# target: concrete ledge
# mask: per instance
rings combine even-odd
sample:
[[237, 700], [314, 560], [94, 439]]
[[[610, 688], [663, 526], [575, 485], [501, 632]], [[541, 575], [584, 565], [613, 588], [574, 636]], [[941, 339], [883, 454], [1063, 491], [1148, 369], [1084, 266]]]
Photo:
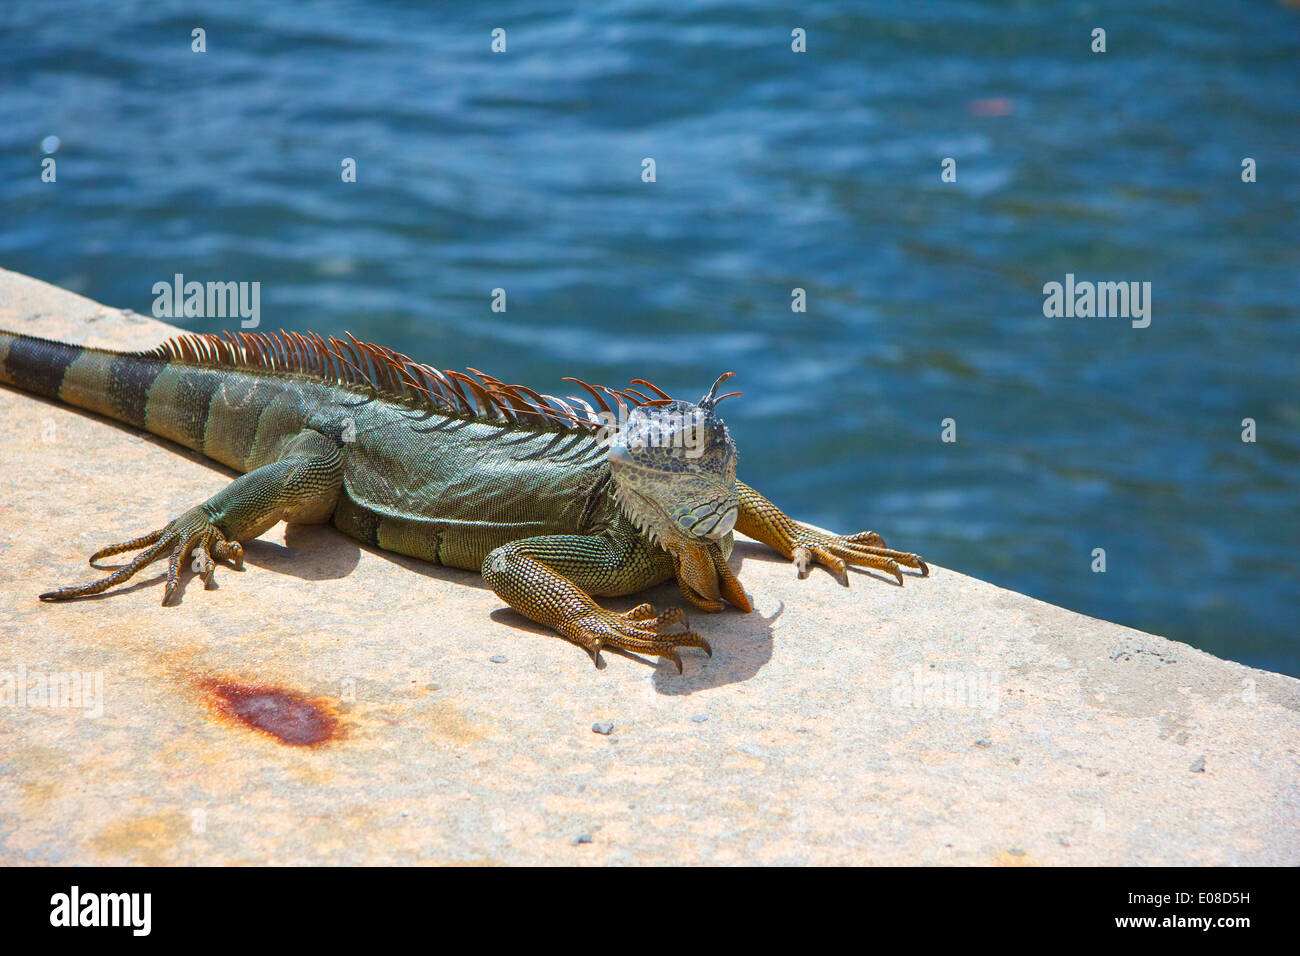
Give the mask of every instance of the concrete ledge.
[[[219, 570], [214, 591], [190, 580], [179, 606], [162, 609], [159, 572], [104, 597], [66, 605], [40, 605], [39, 591], [88, 578], [87, 556], [98, 547], [151, 529], [225, 485], [228, 474], [188, 453], [103, 420], [0, 387], [0, 603], [0, 691], [5, 675], [82, 671], [102, 675], [102, 717], [68, 707], [0, 706], [0, 864], [474, 863], [1300, 864], [1300, 681], [1217, 659], [1185, 645], [1069, 612], [939, 567], [902, 588], [871, 574], [854, 574], [848, 591], [820, 571], [801, 583], [786, 563], [743, 541], [733, 559], [757, 611], [697, 618], [716, 655], [685, 654], [686, 672], [613, 653], [597, 672], [583, 653], [509, 612], [476, 576], [367, 550], [328, 528], [279, 528], [248, 548], [247, 571]], [[171, 330], [14, 273], [0, 271], [0, 327], [110, 347], [150, 347]], [[250, 711], [270, 715], [319, 744], [294, 746], [240, 722]], [[682, 603], [671, 585], [650, 593], [656, 604]]]

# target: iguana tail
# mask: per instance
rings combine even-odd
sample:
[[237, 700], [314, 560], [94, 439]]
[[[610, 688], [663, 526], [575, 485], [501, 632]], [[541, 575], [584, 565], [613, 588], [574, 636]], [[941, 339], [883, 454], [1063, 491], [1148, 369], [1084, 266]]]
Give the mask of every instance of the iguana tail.
[[183, 445], [240, 470], [245, 470], [260, 412], [282, 387], [278, 383], [251, 381], [225, 370], [185, 365], [153, 353], [114, 352], [0, 330], [0, 382], [120, 421]]
[[145, 429], [146, 406], [151, 385], [166, 365], [162, 360], [92, 348], [0, 330], [0, 382], [134, 425]]

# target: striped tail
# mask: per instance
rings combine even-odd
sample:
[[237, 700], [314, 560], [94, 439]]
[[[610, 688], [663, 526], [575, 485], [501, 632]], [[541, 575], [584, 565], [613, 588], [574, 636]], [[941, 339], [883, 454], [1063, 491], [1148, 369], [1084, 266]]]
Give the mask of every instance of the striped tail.
[[140, 428], [145, 428], [146, 407], [150, 388], [167, 363], [161, 359], [86, 347], [0, 330], [0, 382], [122, 421]]
[[[285, 385], [254, 375], [172, 361], [158, 354], [117, 352], [86, 347], [0, 330], [0, 382], [126, 423], [140, 429], [174, 441], [240, 471], [248, 470], [255, 449], [260, 415], [265, 408], [285, 392]], [[274, 425], [293, 435], [301, 426], [284, 410]]]
[[[294, 435], [305, 425], [310, 409], [321, 401], [319, 394], [305, 401], [300, 381], [256, 369], [222, 368], [168, 357], [165, 349], [146, 352], [116, 352], [55, 341], [0, 330], [0, 382], [105, 416], [175, 442], [237, 470], [246, 471], [276, 457], [276, 440]], [[269, 420], [262, 417], [270, 409]]]

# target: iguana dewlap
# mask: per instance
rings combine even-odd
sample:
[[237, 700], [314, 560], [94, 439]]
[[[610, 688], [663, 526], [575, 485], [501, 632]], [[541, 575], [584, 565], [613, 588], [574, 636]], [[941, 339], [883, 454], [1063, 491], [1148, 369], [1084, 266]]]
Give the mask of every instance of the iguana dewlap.
[[736, 448], [716, 411], [718, 381], [698, 403], [675, 401], [648, 382], [633, 381], [653, 394], [580, 384], [594, 400], [556, 398], [476, 372], [440, 371], [374, 344], [293, 333], [182, 336], [146, 352], [117, 353], [0, 331], [0, 382], [125, 422], [185, 446], [243, 473], [223, 490], [154, 532], [99, 550], [90, 561], [138, 549], [136, 558], [94, 582], [41, 594], [41, 600], [60, 601], [100, 593], [164, 556], [170, 559], [163, 604], [175, 593], [182, 565], [191, 560], [209, 582], [217, 560], [242, 561], [242, 546], [280, 521], [332, 524], [361, 542], [448, 566], [476, 570], [508, 605], [586, 649], [599, 666], [602, 646], [659, 655], [679, 663], [678, 648], [710, 646], [687, 626], [680, 607], [657, 613], [648, 603], [621, 614], [601, 608], [592, 597], [627, 595], [675, 577], [689, 602], [709, 612], [751, 604], [727, 562], [735, 529], [793, 559], [802, 577], [818, 561], [847, 583], [846, 564], [891, 572], [902, 583], [901, 565], [929, 572], [917, 555], [887, 549], [872, 531], [840, 537], [794, 522], [755, 490], [736, 480]]

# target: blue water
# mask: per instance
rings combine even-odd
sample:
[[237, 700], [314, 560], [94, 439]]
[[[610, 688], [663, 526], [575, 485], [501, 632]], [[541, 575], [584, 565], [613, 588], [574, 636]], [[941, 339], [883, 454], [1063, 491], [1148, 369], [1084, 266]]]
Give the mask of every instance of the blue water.
[[[746, 394], [722, 406], [741, 449], [741, 475], [801, 518], [848, 531], [871, 528], [938, 563], [1076, 610], [1174, 637], [1226, 657], [1300, 676], [1296, 613], [1300, 402], [1296, 387], [1300, 261], [1300, 11], [1275, 2], [1209, 3], [647, 3], [422, 4], [374, 2], [97, 3], [8, 1], [0, 10], [0, 264], [147, 314], [155, 281], [259, 280], [263, 326], [357, 333], [445, 367], [473, 366], [550, 391], [565, 374], [619, 385], [639, 376], [691, 397], [729, 368]], [[1135, 330], [1125, 319], [1045, 319], [1042, 286], [1070, 272], [1082, 279], [1152, 282], [1151, 326]], [[43, 140], [57, 135], [57, 184], [39, 181]], [[506, 28], [507, 53], [489, 51], [492, 28]], [[940, 182], [942, 158], [957, 159], [957, 183]], [[1089, 51], [1095, 26], [1106, 28], [1108, 53]], [[192, 28], [207, 30], [207, 53], [190, 52]], [[1257, 160], [1258, 182], [1241, 182], [1242, 157]], [[342, 158], [356, 158], [358, 182], [341, 182]], [[506, 289], [508, 312], [490, 311], [491, 289]], [[807, 54], [790, 51], [793, 28], [807, 30]], [[1244, 417], [1257, 420], [1258, 442], [1240, 440]], [[806, 289], [807, 313], [791, 312], [793, 288]], [[657, 182], [642, 183], [642, 158], [655, 158]], [[1093, 548], [1106, 549], [1107, 573], [1092, 573]], [[943, 419], [955, 419], [957, 442], [940, 441]], [[197, 331], [231, 323], [190, 319]]]

